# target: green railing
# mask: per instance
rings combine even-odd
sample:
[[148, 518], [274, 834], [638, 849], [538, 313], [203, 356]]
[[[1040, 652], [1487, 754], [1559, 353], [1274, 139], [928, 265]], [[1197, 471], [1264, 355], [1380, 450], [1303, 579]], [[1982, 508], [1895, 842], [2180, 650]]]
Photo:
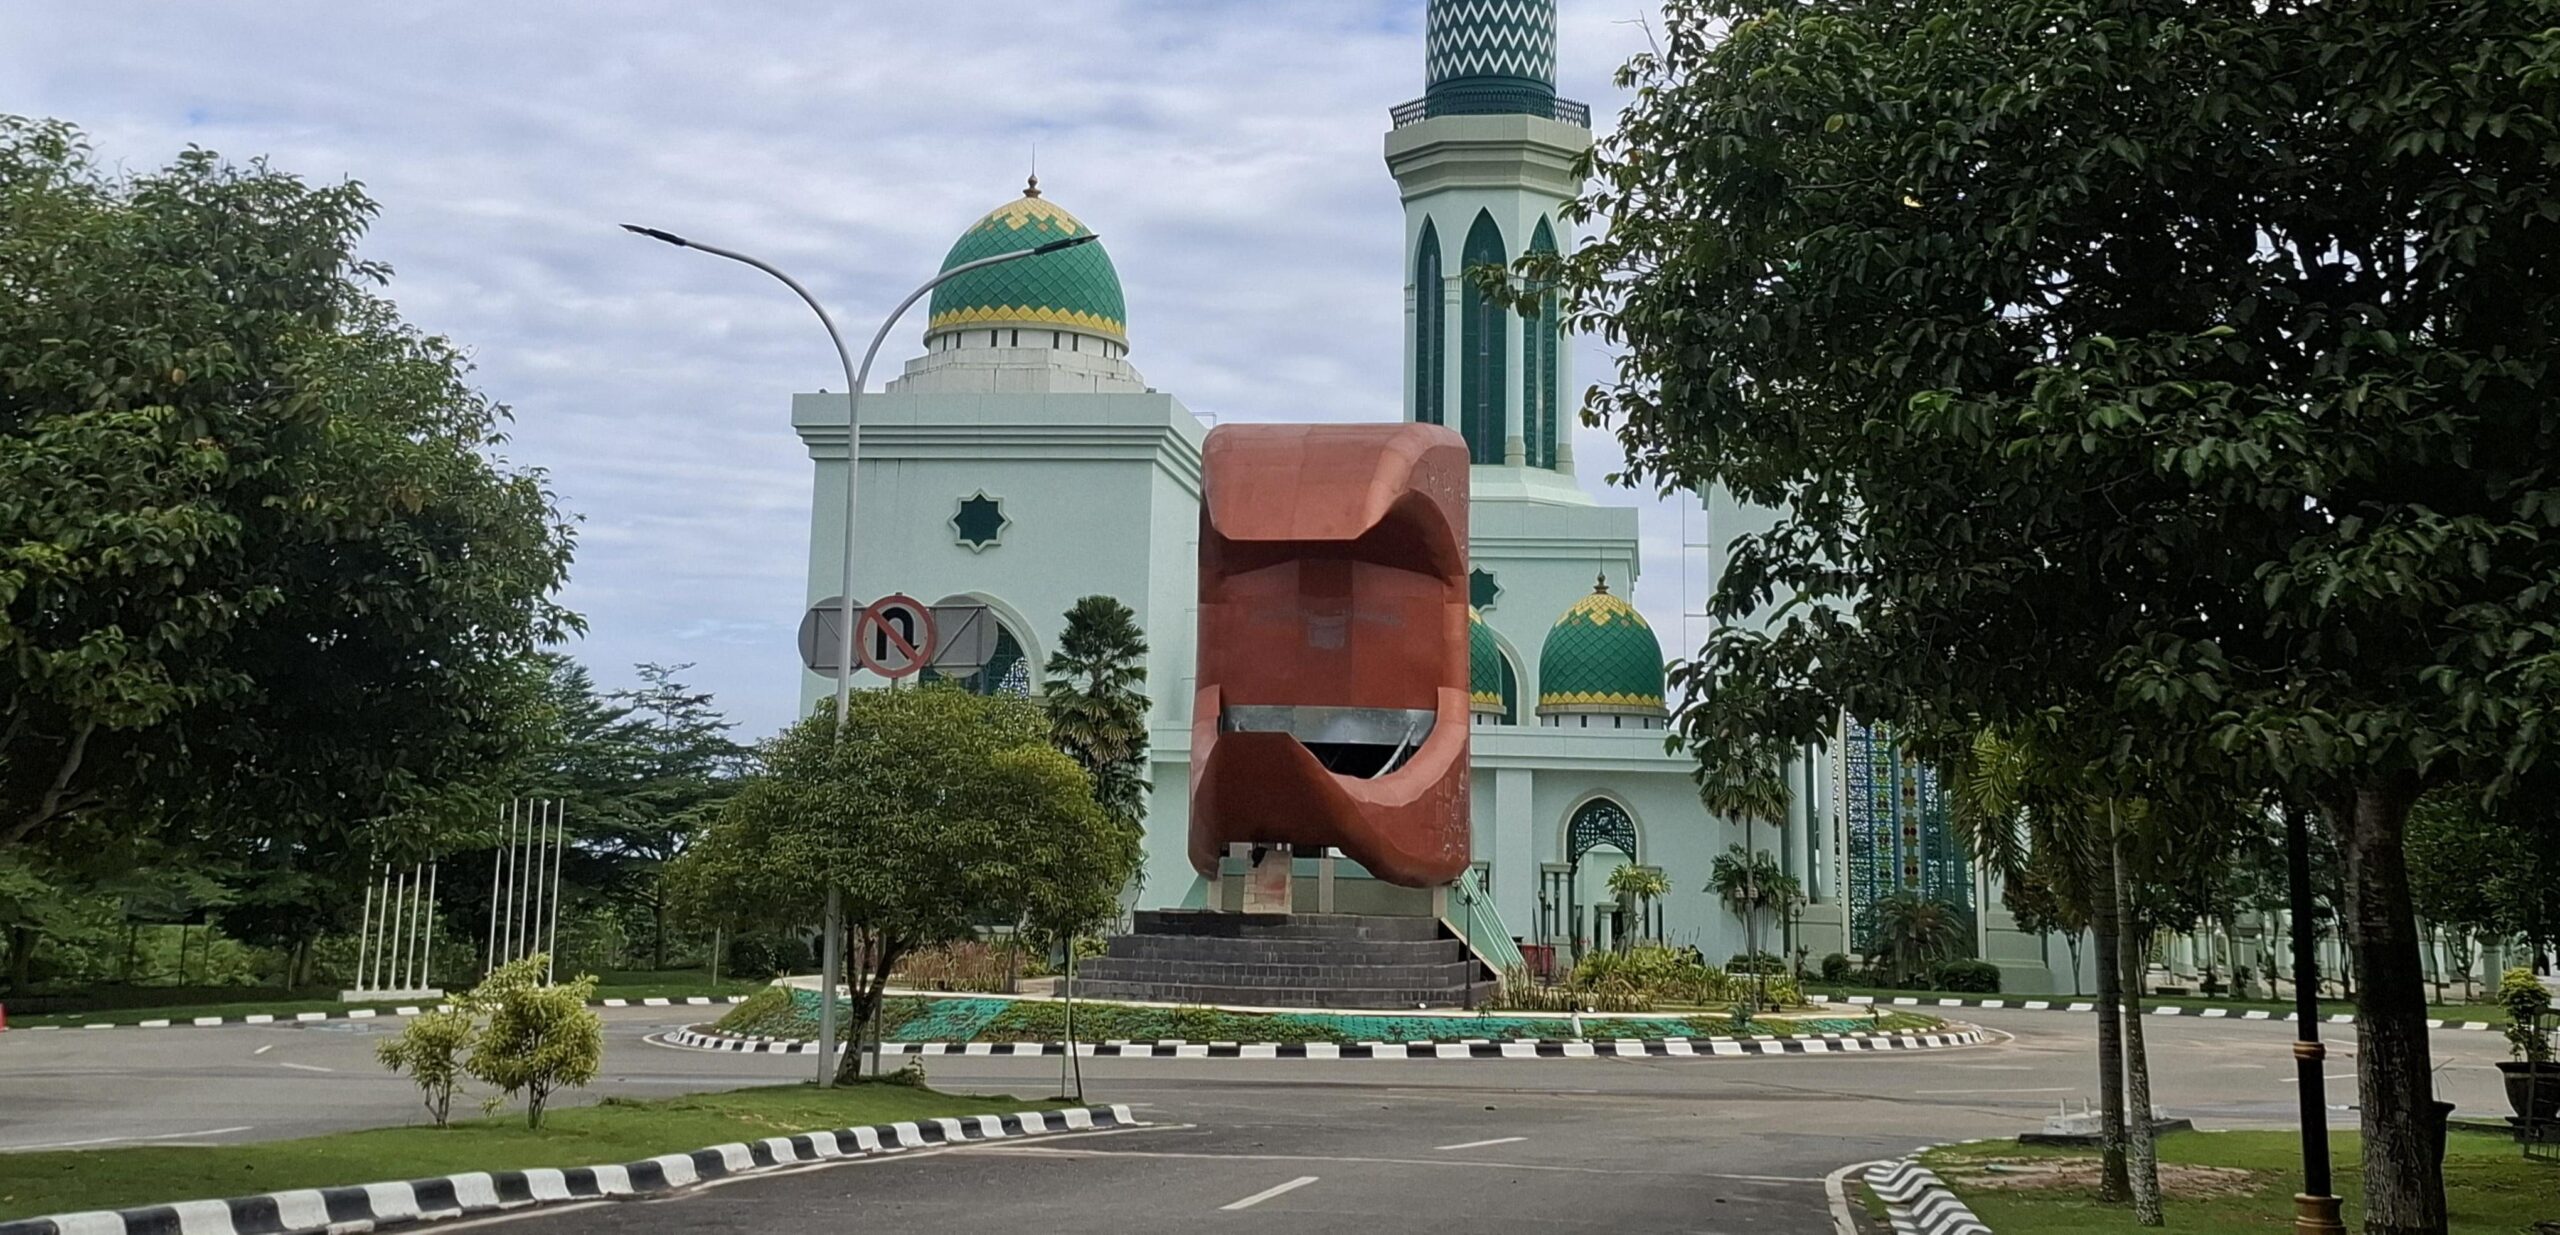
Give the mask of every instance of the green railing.
[[1450, 886], [1445, 924], [1467, 942], [1471, 950], [1498, 976], [1526, 967], [1525, 959], [1511, 931], [1496, 908], [1481, 868], [1470, 867]]

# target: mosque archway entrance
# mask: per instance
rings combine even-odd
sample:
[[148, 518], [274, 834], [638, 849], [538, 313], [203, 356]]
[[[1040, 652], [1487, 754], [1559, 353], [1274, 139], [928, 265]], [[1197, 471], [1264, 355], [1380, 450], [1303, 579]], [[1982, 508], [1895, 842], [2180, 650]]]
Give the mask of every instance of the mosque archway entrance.
[[1566, 964], [1591, 951], [1615, 948], [1630, 940], [1660, 937], [1660, 903], [1626, 907], [1604, 890], [1611, 870], [1639, 862], [1639, 838], [1632, 815], [1614, 799], [1596, 796], [1575, 808], [1566, 828], [1565, 864], [1544, 870], [1540, 901], [1542, 934]]

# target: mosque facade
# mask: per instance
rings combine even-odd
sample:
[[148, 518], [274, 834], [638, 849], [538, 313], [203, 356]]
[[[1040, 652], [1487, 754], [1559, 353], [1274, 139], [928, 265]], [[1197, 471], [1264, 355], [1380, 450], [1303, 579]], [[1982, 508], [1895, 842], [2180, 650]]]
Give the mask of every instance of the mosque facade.
[[[1582, 187], [1570, 168], [1592, 141], [1587, 108], [1557, 96], [1555, 0], [1431, 0], [1422, 97], [1391, 109], [1383, 153], [1403, 206], [1403, 418], [1454, 428], [1469, 447], [1473, 866], [1510, 936], [1560, 958], [1635, 936], [1698, 949], [1716, 963], [1744, 949], [1745, 925], [1709, 888], [1714, 861], [1745, 842], [1745, 828], [1700, 808], [1689, 755], [1666, 750], [1665, 649], [1630, 599], [1641, 570], [1636, 509], [1597, 500], [1578, 478], [1570, 441], [1579, 394], [1552, 304], [1524, 312], [1485, 296], [1462, 272], [1575, 242], [1562, 208]], [[1130, 908], [1201, 907], [1210, 889], [1186, 861], [1203, 422], [1174, 395], [1151, 387], [1134, 363], [1132, 316], [1106, 246], [1093, 243], [960, 276], [933, 293], [921, 353], [861, 405], [859, 543], [851, 595], [985, 605], [1002, 627], [993, 659], [964, 686], [1036, 695], [1070, 604], [1096, 593], [1127, 603], [1146, 635], [1152, 769], [1143, 881], [1130, 892]], [[1790, 771], [1790, 817], [1751, 838], [1800, 880], [1811, 899], [1792, 923], [1763, 922], [1764, 949], [1819, 957], [1846, 947], [1843, 781], [1827, 751], [1812, 749]], [[797, 395], [792, 417], [814, 464], [809, 601], [837, 596], [847, 437], [843, 396]], [[943, 267], [1090, 232], [1034, 182], [961, 233]], [[1670, 893], [1631, 908], [1608, 889], [1612, 871], [1631, 864], [1661, 871]], [[1393, 890], [1339, 863], [1337, 908], [1384, 902]], [[829, 696], [832, 679], [804, 674], [805, 706]]]

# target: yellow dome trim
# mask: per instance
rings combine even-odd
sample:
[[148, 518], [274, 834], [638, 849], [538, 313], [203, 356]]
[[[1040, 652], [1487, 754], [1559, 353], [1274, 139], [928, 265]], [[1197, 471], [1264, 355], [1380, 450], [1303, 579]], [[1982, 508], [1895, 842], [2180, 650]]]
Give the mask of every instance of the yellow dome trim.
[[1540, 698], [1540, 706], [1578, 706], [1663, 707], [1663, 697], [1620, 693], [1573, 692], [1543, 694]]
[[1497, 709], [1501, 708], [1502, 702], [1499, 692], [1483, 691], [1475, 691], [1470, 696], [1471, 704], [1487, 706]]
[[1595, 626], [1606, 626], [1618, 620], [1630, 621], [1639, 628], [1650, 630], [1649, 625], [1638, 610], [1623, 598], [1603, 592], [1594, 592], [1583, 597], [1567, 609], [1556, 624], [1561, 625], [1578, 618]]
[[1086, 230], [1082, 222], [1070, 213], [1043, 198], [1024, 196], [993, 210], [971, 227], [971, 232], [1001, 226], [1017, 231], [1038, 222], [1060, 223], [1070, 235]]
[[929, 321], [928, 334], [983, 325], [1034, 325], [1070, 328], [1119, 342], [1126, 343], [1124, 324], [1101, 316], [1081, 311], [1015, 306], [981, 306], [948, 311], [933, 315]]

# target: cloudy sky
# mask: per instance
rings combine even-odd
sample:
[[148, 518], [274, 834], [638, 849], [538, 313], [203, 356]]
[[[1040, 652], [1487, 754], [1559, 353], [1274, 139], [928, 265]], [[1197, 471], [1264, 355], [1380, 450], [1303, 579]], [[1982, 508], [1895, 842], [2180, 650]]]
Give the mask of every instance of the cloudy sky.
[[[0, 7], [0, 111], [61, 117], [85, 128], [106, 160], [145, 169], [192, 143], [322, 180], [359, 179], [385, 207], [366, 250], [398, 271], [391, 290], [409, 320], [470, 350], [483, 388], [515, 409], [510, 461], [544, 469], [581, 529], [568, 601], [591, 625], [573, 651], [608, 685], [629, 682], [632, 662], [690, 663], [750, 736], [773, 731], [792, 714], [809, 466], [787, 422], [790, 393], [842, 385], [833, 355], [801, 305], [753, 271], [629, 238], [613, 225], [635, 220], [755, 252], [799, 275], [857, 335], [934, 268], [962, 228], [1018, 191], [1035, 154], [1047, 194], [1105, 235], [1128, 292], [1134, 364], [1196, 412], [1220, 421], [1393, 420], [1400, 414], [1400, 205], [1380, 155], [1389, 106], [1421, 93], [1423, 0], [840, 0], [834, 3], [371, 2], [367, 0], [20, 0]], [[1604, 127], [1621, 102], [1608, 77], [1643, 42], [1652, 0], [1562, 0], [1562, 94], [1589, 101]], [[1675, 654], [1684, 641], [1681, 511], [1620, 490], [1602, 500], [1645, 506], [1645, 572], [1637, 599]], [[1575, 446], [1586, 487], [1598, 490], [1619, 456], [1605, 432], [1580, 429]], [[884, 370], [920, 350], [921, 312], [885, 350]], [[1582, 348], [1579, 376], [1601, 373], [1607, 357]]]

